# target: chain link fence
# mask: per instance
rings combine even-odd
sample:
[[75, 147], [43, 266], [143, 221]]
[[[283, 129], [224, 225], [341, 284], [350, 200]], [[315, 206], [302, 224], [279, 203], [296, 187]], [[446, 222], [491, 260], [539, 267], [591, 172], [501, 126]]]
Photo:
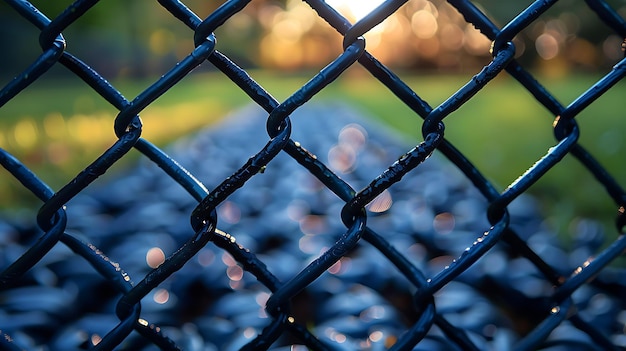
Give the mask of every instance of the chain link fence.
[[[247, 350], [274, 349], [506, 350], [624, 350], [626, 271], [608, 265], [626, 249], [626, 241], [621, 235], [609, 243], [601, 242], [571, 269], [553, 251], [539, 248], [511, 222], [510, 205], [568, 154], [578, 159], [615, 201], [618, 233], [624, 233], [626, 192], [579, 142], [580, 130], [575, 118], [626, 74], [624, 60], [566, 107], [516, 61], [512, 39], [558, 1], [536, 1], [500, 29], [472, 1], [452, 0], [447, 1], [492, 42], [492, 60], [440, 106], [433, 107], [369, 52], [362, 36], [395, 12], [408, 1], [388, 0], [354, 25], [322, 0], [304, 0], [316, 13], [343, 36], [344, 51], [283, 102], [278, 101], [245, 71], [220, 51], [214, 31], [252, 1], [229, 0], [203, 20], [180, 1], [158, 0], [159, 4], [190, 29], [196, 49], [133, 99], [128, 100], [100, 74], [68, 51], [62, 33], [99, 1], [77, 0], [52, 20], [27, 1], [5, 0], [15, 12], [41, 31], [39, 42], [44, 52], [0, 91], [0, 108], [56, 65], [64, 66], [120, 111], [111, 125], [118, 140], [57, 192], [8, 152], [0, 149], [0, 162], [6, 170], [43, 203], [33, 221], [39, 229], [31, 233], [23, 251], [3, 237], [0, 325], [2, 349], [38, 348], [43, 342], [53, 349], [243, 349]], [[320, 115], [338, 113], [339, 107], [315, 112], [308, 122], [296, 117], [314, 96], [355, 64], [361, 65], [422, 119], [423, 140], [372, 176], [357, 190], [292, 136], [298, 133], [311, 134], [325, 131]], [[227, 152], [249, 139], [261, 137], [263, 146], [221, 180], [197, 177], [181, 165], [192, 145], [180, 151], [176, 159], [142, 137], [142, 111], [199, 65], [213, 65], [263, 109], [262, 128], [234, 129], [245, 135], [219, 130], [213, 135]], [[445, 136], [446, 119], [500, 74], [513, 77], [554, 116], [555, 146], [503, 191], [499, 191]], [[143, 209], [160, 204], [143, 202], [126, 217], [121, 216], [125, 199], [162, 191], [156, 185], [144, 193], [136, 191], [150, 178], [139, 170], [126, 181], [127, 191], [101, 194], [122, 225], [114, 226], [65, 208], [132, 149], [136, 149], [195, 200], [193, 207], [185, 208], [188, 223], [174, 221], [168, 226], [185, 238], [171, 244], [171, 254], [146, 271], [118, 264], [126, 258], [110, 245], [139, 239], [130, 223]], [[473, 225], [465, 235], [437, 245], [430, 236], [373, 225], [378, 215], [365, 207], [390, 191], [405, 192], [435, 186], [445, 178], [446, 171], [435, 177], [411, 178], [429, 167], [428, 157], [436, 150], [447, 157], [484, 201], [484, 229]], [[325, 218], [343, 227], [343, 233], [306, 233], [290, 229], [286, 237], [272, 237], [266, 248], [238, 239], [246, 235], [240, 226], [230, 233], [217, 229], [233, 215], [231, 199], [239, 195], [250, 207], [248, 215], [259, 220], [246, 230], [268, 235], [286, 225], [277, 204], [286, 187], [306, 181], [274, 161], [288, 155], [287, 162], [317, 181], [342, 206], [326, 208]], [[91, 281], [90, 289], [77, 290], [70, 300], [63, 289], [25, 289], [46, 279], [33, 273], [55, 249], [64, 252], [62, 260], [56, 262], [79, 287]], [[626, 21], [603, 0], [587, 0], [589, 15], [596, 14], [616, 35], [626, 38]], [[85, 317], [72, 333], [50, 336], [72, 309], [83, 309], [86, 316], [94, 314], [97, 307], [109, 312], [99, 319]], [[321, 237], [333, 240], [295, 262], [283, 253], [300, 250], [283, 243]], [[179, 289], [177, 308], [162, 310], [147, 305], [169, 291]], [[425, 266], [419, 260], [445, 254], [457, 256], [444, 264]], [[245, 276], [251, 286], [248, 290], [218, 283], [226, 274], [233, 283]], [[256, 178], [291, 180], [273, 188], [255, 186]], [[201, 161], [216, 169], [235, 160], [212, 159], [209, 152]], [[68, 228], [83, 218], [82, 234], [73, 234]], [[204, 262], [221, 256], [228, 270]], [[253, 211], [275, 212], [273, 217], [254, 217]], [[307, 317], [323, 311], [331, 316], [323, 320]], [[415, 216], [419, 209], [412, 208], [399, 216]], [[183, 278], [183, 271], [206, 283]], [[170, 216], [150, 219], [168, 223]], [[303, 200], [298, 203], [312, 209], [314, 205]], [[351, 262], [352, 273], [341, 270]], [[274, 200], [262, 202], [271, 192]], [[381, 261], [381, 270], [370, 261]], [[483, 207], [471, 205], [466, 212]], [[148, 235], [140, 240], [158, 240]]]

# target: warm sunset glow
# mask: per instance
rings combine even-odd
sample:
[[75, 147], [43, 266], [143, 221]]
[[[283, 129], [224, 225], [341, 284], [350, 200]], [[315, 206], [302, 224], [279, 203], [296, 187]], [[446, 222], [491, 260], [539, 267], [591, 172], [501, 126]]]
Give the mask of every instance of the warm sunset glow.
[[[444, 2], [436, 4], [427, 0], [417, 0], [405, 3], [395, 12], [363, 34], [367, 51], [385, 65], [408, 68], [419, 67], [451, 69], [469, 65], [480, 65], [491, 56], [489, 50], [492, 43], [472, 25], [467, 23], [455, 8]], [[287, 0], [284, 7], [275, 6], [266, 8], [262, 13], [261, 24], [265, 29], [259, 49], [260, 58], [264, 66], [290, 70], [305, 67], [319, 68], [335, 59], [342, 51], [342, 37], [310, 8], [306, 3], [299, 0]], [[385, 0], [327, 0], [326, 3], [354, 24], [385, 3]], [[341, 145], [328, 156], [342, 164], [337, 168], [350, 172], [350, 156]], [[542, 48], [551, 49], [546, 44]]]
[[385, 1], [383, 0], [327, 0], [326, 3], [330, 5], [349, 19], [352, 20], [358, 20], [364, 17], [373, 10]]

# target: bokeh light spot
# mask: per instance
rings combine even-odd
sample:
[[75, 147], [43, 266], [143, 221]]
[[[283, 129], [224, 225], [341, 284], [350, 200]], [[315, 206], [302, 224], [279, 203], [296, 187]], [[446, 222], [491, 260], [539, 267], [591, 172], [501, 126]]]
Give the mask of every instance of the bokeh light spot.
[[369, 336], [369, 339], [373, 342], [377, 342], [383, 339], [383, 334], [382, 332], [377, 330], [377, 331], [372, 332]]
[[535, 45], [537, 52], [541, 58], [545, 60], [549, 60], [555, 58], [559, 53], [559, 44], [557, 39], [553, 35], [548, 33], [545, 33], [538, 36], [535, 42]]
[[380, 194], [366, 206], [366, 209], [374, 213], [381, 213], [386, 211], [390, 209], [393, 203], [392, 194], [386, 189]]
[[21, 147], [27, 149], [32, 148], [36, 144], [37, 136], [37, 128], [34, 122], [29, 118], [24, 118], [18, 122], [15, 126], [14, 131], [14, 135], [16, 143]]
[[356, 154], [353, 148], [342, 144], [338, 144], [331, 148], [328, 153], [328, 158], [329, 164], [332, 169], [342, 173], [350, 173], [353, 169], [355, 165], [356, 161]]
[[454, 230], [455, 224], [455, 216], [450, 213], [447, 212], [436, 215], [433, 221], [433, 227], [435, 231], [439, 234], [448, 234]]
[[160, 304], [164, 304], [168, 302], [170, 298], [170, 296], [169, 292], [165, 289], [158, 289], [154, 294], [153, 299], [156, 303]]
[[438, 27], [437, 19], [435, 18], [434, 14], [429, 11], [425, 10], [421, 10], [416, 12], [415, 12], [411, 18], [411, 26], [414, 33], [419, 39], [428, 39], [433, 37], [437, 33]]
[[102, 341], [102, 337], [97, 334], [93, 334], [91, 337], [91, 341], [92, 345], [96, 346], [97, 345]]
[[154, 248], [149, 249], [146, 255], [146, 261], [149, 267], [154, 268], [156, 268], [162, 264], [165, 260], [165, 255], [162, 249], [161, 249], [157, 247], [152, 247]]
[[235, 265], [227, 268], [227, 275], [231, 280], [236, 281], [240, 281], [243, 277], [243, 269], [239, 266]]

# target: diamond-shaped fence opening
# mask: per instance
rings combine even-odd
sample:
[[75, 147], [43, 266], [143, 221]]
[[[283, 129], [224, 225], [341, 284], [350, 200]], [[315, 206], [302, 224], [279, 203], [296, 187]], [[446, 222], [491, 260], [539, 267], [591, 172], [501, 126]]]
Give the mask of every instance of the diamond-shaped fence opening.
[[[105, 79], [108, 67], [91, 66], [88, 52], [106, 55], [106, 50], [79, 50], [87, 56], [75, 55], [63, 34], [97, 7], [98, 1], [74, 1], [52, 18], [27, 1], [5, 0], [12, 18], [31, 23], [42, 51], [0, 90], [0, 110], [56, 69], [65, 69], [116, 112], [115, 119], [100, 118], [99, 127], [114, 132], [100, 140], [101, 154], [54, 190], [20, 158], [0, 149], [0, 162], [6, 171], [41, 202], [36, 213], [0, 222], [0, 343], [3, 349], [51, 349], [320, 350], [617, 350], [626, 348], [625, 270], [611, 264], [626, 248], [623, 237], [625, 192], [617, 179], [599, 163], [580, 137], [586, 131], [576, 118], [626, 75], [624, 57], [612, 54], [613, 67], [565, 106], [527, 68], [520, 36], [541, 26], [548, 36], [536, 40], [536, 53], [549, 60], [563, 34], [542, 16], [560, 3], [556, 1], [535, 1], [504, 24], [496, 24], [474, 1], [450, 0], [440, 14], [430, 1], [388, 1], [348, 13], [339, 1], [305, 0], [301, 22], [271, 20], [259, 10], [260, 23], [297, 40], [302, 29], [336, 31], [337, 51], [314, 52], [288, 50], [279, 51], [308, 63], [317, 73], [281, 102], [236, 61], [253, 60], [231, 45], [222, 52], [220, 35], [234, 42], [250, 7], [268, 5], [247, 0], [205, 4], [208, 15], [203, 19], [181, 1], [160, 0], [162, 16], [173, 17], [189, 29], [186, 39], [162, 31], [145, 38], [154, 50], [176, 45], [176, 63], [163, 68], [162, 77], [129, 98]], [[502, 191], [447, 138], [446, 128], [453, 128], [465, 104], [497, 77], [511, 77], [553, 120], [554, 142]], [[179, 141], [164, 151], [141, 134], [152, 122], [139, 116], [195, 69], [210, 67], [232, 81], [254, 104], [228, 116], [219, 126]], [[564, 166], [563, 158], [573, 158], [594, 178], [617, 210], [617, 235], [605, 236], [594, 221], [579, 221], [569, 248], [546, 230], [541, 214], [526, 191], [555, 168]], [[314, 97], [354, 65], [360, 65], [417, 117], [405, 123], [420, 126], [422, 138], [407, 140], [373, 122], [362, 120], [358, 111], [341, 103], [315, 103]], [[377, 39], [422, 51], [430, 64], [444, 67], [465, 60], [484, 60], [484, 66], [439, 105], [421, 98], [424, 87], [412, 87], [384, 61], [395, 55], [375, 50]], [[605, 43], [618, 45], [626, 35], [626, 23], [618, 11], [604, 0], [587, 0], [582, 9], [614, 34]], [[399, 12], [409, 13], [411, 33], [425, 42], [400, 42], [397, 36], [377, 35], [379, 27]], [[94, 182], [133, 150], [143, 155], [137, 166]], [[465, 55], [455, 61], [426, 44], [437, 33], [445, 50], [468, 44]], [[277, 50], [260, 45], [260, 60], [282, 62]], [[18, 143], [33, 139], [29, 122], [14, 134]], [[120, 4], [121, 16], [142, 16], [133, 3]], [[109, 48], [129, 42], [112, 34], [102, 45]], [[437, 16], [449, 18], [451, 24], [437, 32]], [[116, 18], [105, 16], [102, 26], [115, 28]], [[170, 119], [186, 121], [185, 110], [178, 110]], [[311, 18], [323, 19], [325, 26], [308, 22]], [[459, 31], [473, 36], [459, 42]], [[48, 125], [66, 122], [52, 116]], [[68, 127], [80, 133], [79, 123]], [[60, 150], [52, 142], [47, 150]]]

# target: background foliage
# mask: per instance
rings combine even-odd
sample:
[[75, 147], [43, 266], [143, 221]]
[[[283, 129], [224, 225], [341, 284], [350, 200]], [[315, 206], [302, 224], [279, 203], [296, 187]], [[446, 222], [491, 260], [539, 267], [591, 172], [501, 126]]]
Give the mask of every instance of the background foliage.
[[[188, 54], [193, 45], [193, 37], [189, 29], [174, 19], [163, 9], [147, 1], [101, 1], [82, 18], [64, 31], [69, 51], [82, 58], [107, 78], [148, 76], [158, 74]], [[300, 0], [255, 0], [218, 30], [219, 48], [245, 68], [317, 69], [335, 57], [341, 49], [341, 37]], [[388, 66], [413, 70], [434, 70], [452, 72], [472, 70], [488, 61], [490, 42], [463, 20], [460, 14], [444, 1], [408, 1], [397, 13], [366, 35], [368, 50]], [[578, 72], [610, 67], [620, 55], [621, 38], [611, 34], [581, 0], [561, 0], [539, 20], [515, 38], [518, 59], [526, 66], [531, 64], [554, 75], [561, 75], [571, 70]], [[11, 55], [0, 55], [0, 75], [12, 76], [21, 70], [26, 58], [36, 57], [41, 51], [38, 45], [38, 30], [24, 20], [11, 15], [12, 8], [0, 1], [0, 33], [12, 33], [0, 36], [0, 46], [11, 49]], [[531, 2], [485, 0], [477, 2], [490, 10], [489, 14], [495, 23], [505, 23]], [[365, 11], [382, 1], [352, 1], [359, 6], [346, 6], [349, 1], [328, 0], [336, 5], [340, 12], [353, 20], [360, 13], [354, 13], [360, 6]], [[70, 2], [35, 0], [34, 4], [51, 19], [58, 15]], [[200, 16], [206, 16], [224, 2], [191, 0], [184, 2]], [[626, 6], [623, 1], [608, 1], [624, 15]]]

